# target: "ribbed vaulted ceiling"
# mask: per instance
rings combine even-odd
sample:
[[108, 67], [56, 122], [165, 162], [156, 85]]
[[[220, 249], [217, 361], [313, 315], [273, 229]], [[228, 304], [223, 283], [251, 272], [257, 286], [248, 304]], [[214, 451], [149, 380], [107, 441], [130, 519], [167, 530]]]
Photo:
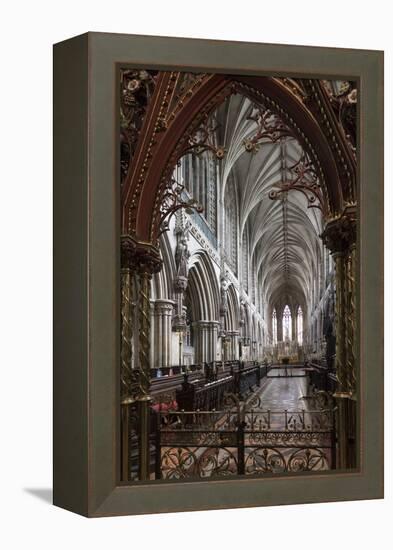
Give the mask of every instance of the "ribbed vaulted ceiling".
[[317, 268], [321, 252], [321, 243], [319, 236], [322, 230], [321, 212], [315, 208], [308, 208], [306, 199], [301, 193], [293, 191], [282, 195], [280, 199], [273, 200], [268, 197], [269, 193], [278, 184], [291, 178], [290, 168], [301, 158], [303, 151], [298, 141], [291, 137], [284, 137], [274, 143], [267, 140], [259, 142], [256, 150], [251, 152], [246, 151], [244, 142], [255, 134], [258, 128], [255, 120], [249, 118], [255, 111], [255, 106], [245, 97], [238, 94], [229, 97], [213, 114], [218, 124], [218, 136], [219, 144], [225, 147], [226, 151], [222, 166], [222, 183], [221, 188], [223, 195], [229, 178], [233, 179], [237, 187], [240, 223], [239, 243], [242, 243], [242, 233], [248, 228], [250, 239], [250, 251], [257, 267], [257, 282], [262, 286], [263, 302], [271, 307], [284, 296], [289, 296], [306, 308], [310, 302], [312, 283], [318, 273]]

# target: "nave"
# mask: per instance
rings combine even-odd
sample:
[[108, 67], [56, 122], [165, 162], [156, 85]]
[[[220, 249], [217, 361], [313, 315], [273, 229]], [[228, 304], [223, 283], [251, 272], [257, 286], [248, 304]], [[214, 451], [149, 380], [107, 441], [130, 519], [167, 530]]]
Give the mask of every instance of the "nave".
[[265, 409], [280, 410], [286, 410], [293, 411], [302, 409], [306, 406], [306, 402], [302, 398], [308, 394], [305, 370], [299, 367], [293, 368], [289, 367], [285, 370], [280, 366], [271, 368], [267, 377], [265, 378], [258, 395]]
[[123, 69], [121, 73], [121, 170], [122, 174], [121, 285], [121, 480], [126, 483], [140, 480], [225, 475], [251, 475], [292, 474], [321, 469], [351, 469], [357, 466], [357, 428], [356, 227], [356, 83], [338, 80], [326, 81]]

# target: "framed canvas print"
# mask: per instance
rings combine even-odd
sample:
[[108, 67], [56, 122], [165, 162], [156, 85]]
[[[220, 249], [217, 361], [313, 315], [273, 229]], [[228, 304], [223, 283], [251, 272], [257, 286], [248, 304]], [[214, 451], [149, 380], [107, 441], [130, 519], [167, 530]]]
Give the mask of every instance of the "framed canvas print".
[[54, 503], [86, 516], [98, 516], [376, 498], [383, 497], [383, 58], [382, 52], [93, 33], [87, 33], [54, 46]]

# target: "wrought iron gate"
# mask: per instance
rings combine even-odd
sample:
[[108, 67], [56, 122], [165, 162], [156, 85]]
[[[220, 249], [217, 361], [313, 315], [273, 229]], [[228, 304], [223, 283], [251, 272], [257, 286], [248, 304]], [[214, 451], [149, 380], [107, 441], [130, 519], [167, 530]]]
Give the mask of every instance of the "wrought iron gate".
[[321, 471], [335, 468], [335, 414], [334, 409], [289, 411], [262, 410], [256, 402], [222, 411], [202, 411], [157, 413], [155, 478], [172, 479], [195, 477], [202, 478], [213, 476], [278, 474], [288, 472]]

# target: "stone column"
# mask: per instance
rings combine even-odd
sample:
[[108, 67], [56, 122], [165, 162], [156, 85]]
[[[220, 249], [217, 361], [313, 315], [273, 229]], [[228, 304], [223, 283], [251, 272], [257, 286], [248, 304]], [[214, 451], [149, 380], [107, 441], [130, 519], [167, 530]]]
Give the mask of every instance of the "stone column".
[[224, 364], [228, 359], [228, 341], [226, 337], [225, 326], [225, 317], [228, 312], [228, 287], [229, 283], [228, 278], [228, 274], [223, 264], [221, 265], [220, 286], [220, 324], [219, 337], [221, 341], [221, 359]]
[[155, 304], [153, 300], [150, 300], [150, 338], [151, 342], [150, 351], [150, 365], [155, 367], [156, 363], [156, 354], [155, 343], [157, 339], [156, 336], [155, 312]]
[[316, 311], [316, 315], [315, 326], [316, 324], [315, 333], [316, 348], [317, 354], [320, 350], [320, 313], [318, 309]]
[[277, 342], [282, 342], [283, 340], [283, 311], [281, 310], [276, 310], [277, 320]]
[[217, 359], [217, 347], [218, 343], [219, 331], [221, 325], [220, 322], [216, 321], [212, 321], [208, 324], [210, 324], [209, 335], [209, 354], [210, 358], [209, 361], [216, 361]]
[[172, 325], [172, 318], [175, 302], [171, 300], [160, 299], [154, 302], [154, 318], [155, 328], [154, 351], [155, 367], [158, 368], [171, 366], [171, 347]]
[[196, 363], [200, 363], [206, 360], [205, 342], [206, 338], [204, 332], [204, 326], [198, 321], [192, 323], [194, 334], [194, 339], [195, 361]]
[[234, 360], [238, 359], [238, 349], [239, 331], [229, 331], [228, 330], [227, 335], [229, 339], [228, 352], [228, 360]]
[[292, 311], [291, 313], [292, 335], [292, 341], [295, 342], [297, 341], [296, 321], [296, 315], [292, 314]]
[[196, 362], [210, 362], [216, 360], [218, 334], [220, 323], [217, 321], [198, 321], [192, 324], [196, 330], [196, 347], [195, 345]]

